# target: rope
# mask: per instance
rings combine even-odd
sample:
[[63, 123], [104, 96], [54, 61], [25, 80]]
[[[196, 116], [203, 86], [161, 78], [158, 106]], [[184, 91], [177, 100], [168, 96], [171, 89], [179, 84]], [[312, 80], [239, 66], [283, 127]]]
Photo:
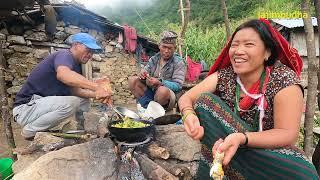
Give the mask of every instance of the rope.
[[150, 29], [146, 23], [143, 19], [142, 17], [136, 8], [135, 9], [136, 14], [137, 13], [139, 17], [142, 21], [148, 30], [149, 32], [149, 34], [151, 34], [151, 30]]

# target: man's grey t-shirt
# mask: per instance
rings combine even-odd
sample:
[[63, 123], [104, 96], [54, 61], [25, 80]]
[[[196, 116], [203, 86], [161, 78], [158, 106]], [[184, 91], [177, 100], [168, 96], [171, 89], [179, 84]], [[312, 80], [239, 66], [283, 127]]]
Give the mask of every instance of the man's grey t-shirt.
[[67, 66], [72, 70], [80, 74], [81, 72], [81, 65], [78, 63], [76, 61], [69, 50], [61, 50], [50, 55], [37, 65], [32, 71], [22, 88], [16, 96], [16, 101], [15, 99], [14, 108], [22, 104], [25, 104], [29, 102], [34, 94], [39, 95], [43, 97], [50, 96], [71, 96], [71, 91], [70, 87], [58, 80], [56, 75], [57, 75], [56, 71], [59, 66]]

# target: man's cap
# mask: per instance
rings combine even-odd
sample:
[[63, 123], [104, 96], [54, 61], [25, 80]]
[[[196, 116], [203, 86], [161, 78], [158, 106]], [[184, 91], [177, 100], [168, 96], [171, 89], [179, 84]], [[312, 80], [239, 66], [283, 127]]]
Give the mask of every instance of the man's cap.
[[71, 42], [74, 43], [78, 42], [84, 45], [88, 48], [94, 50], [102, 50], [102, 48], [98, 45], [96, 41], [90, 34], [86, 33], [76, 33], [78, 34], [74, 34], [71, 38]]
[[178, 34], [172, 31], [163, 31], [160, 36], [160, 43], [172, 44], [176, 44], [176, 40], [178, 36], [176, 35]]

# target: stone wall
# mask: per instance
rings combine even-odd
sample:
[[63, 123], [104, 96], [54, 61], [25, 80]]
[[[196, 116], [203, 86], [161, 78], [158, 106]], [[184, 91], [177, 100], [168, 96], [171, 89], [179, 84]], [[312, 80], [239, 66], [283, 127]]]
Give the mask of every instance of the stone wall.
[[[22, 26], [16, 28], [22, 29], [23, 34], [10, 33], [5, 29], [0, 30], [0, 39], [2, 42], [3, 53], [7, 62], [7, 66], [5, 70], [5, 79], [7, 83], [9, 98], [9, 103], [12, 105], [15, 95], [20, 89], [33, 68], [47, 56], [51, 53], [61, 49], [66, 49], [70, 47], [66, 42], [67, 42], [70, 35], [80, 32], [87, 32], [93, 36], [94, 36], [104, 49], [103, 53], [94, 55], [91, 62], [92, 72], [92, 77], [97, 78], [107, 76], [111, 81], [112, 87], [114, 94], [114, 104], [130, 103], [133, 102], [133, 95], [129, 92], [127, 80], [130, 75], [134, 74], [137, 70], [134, 56], [124, 52], [122, 46], [117, 45], [117, 34], [113, 34], [108, 32], [104, 33], [92, 29], [82, 28], [82, 29], [76, 26], [66, 24], [63, 22], [58, 22], [57, 31], [53, 39], [49, 42], [44, 30], [44, 24], [41, 24], [34, 27], [26, 26], [20, 25]], [[10, 27], [9, 29], [14, 29]]]

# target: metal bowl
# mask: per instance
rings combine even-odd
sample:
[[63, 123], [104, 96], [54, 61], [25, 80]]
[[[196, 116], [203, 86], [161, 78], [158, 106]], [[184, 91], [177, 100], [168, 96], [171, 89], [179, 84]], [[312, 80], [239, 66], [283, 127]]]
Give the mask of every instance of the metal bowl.
[[141, 119], [139, 115], [133, 111], [130, 110], [124, 107], [123, 107], [118, 106], [114, 108], [117, 112], [118, 113], [123, 114], [121, 115], [126, 116], [132, 119]]

